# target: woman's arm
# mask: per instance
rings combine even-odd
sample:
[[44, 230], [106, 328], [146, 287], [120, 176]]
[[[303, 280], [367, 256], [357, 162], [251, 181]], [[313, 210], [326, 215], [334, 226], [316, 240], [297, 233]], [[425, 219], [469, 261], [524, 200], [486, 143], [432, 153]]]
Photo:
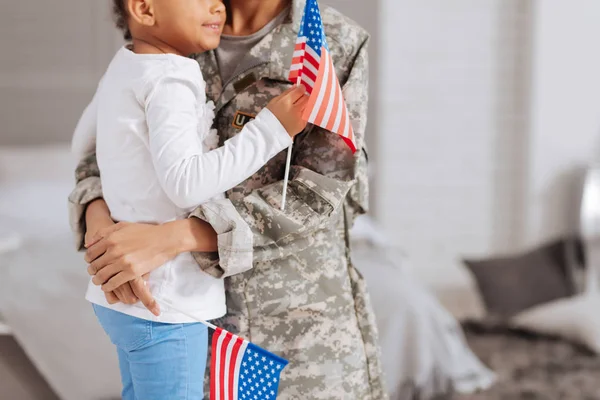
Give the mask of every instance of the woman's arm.
[[159, 306], [144, 283], [143, 276], [160, 266], [180, 253], [187, 251], [207, 252], [216, 250], [217, 246], [216, 234], [208, 224], [196, 218], [159, 225], [113, 223], [108, 208], [104, 200], [99, 199], [89, 204], [86, 213], [86, 220], [89, 234], [86, 238], [86, 261], [91, 263], [87, 272], [94, 277], [93, 282], [99, 285], [111, 279], [110, 284], [103, 287], [109, 305], [119, 302], [134, 304], [140, 301], [155, 315], [161, 314]]
[[[197, 218], [190, 218], [157, 225], [134, 223], [118, 223], [100, 230], [90, 239], [85, 259], [89, 264], [88, 273], [94, 277], [93, 282], [98, 285], [103, 285], [104, 292], [110, 292], [126, 283], [149, 273], [184, 252], [213, 252], [217, 250], [217, 235], [211, 225]], [[90, 207], [88, 212], [97, 212]]]

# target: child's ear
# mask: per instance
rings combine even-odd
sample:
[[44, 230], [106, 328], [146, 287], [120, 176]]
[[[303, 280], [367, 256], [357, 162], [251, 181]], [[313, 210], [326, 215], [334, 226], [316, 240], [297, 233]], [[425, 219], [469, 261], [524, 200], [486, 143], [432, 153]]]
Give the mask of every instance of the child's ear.
[[128, 9], [130, 17], [140, 24], [146, 26], [153, 26], [155, 23], [154, 7], [153, 0], [128, 0]]

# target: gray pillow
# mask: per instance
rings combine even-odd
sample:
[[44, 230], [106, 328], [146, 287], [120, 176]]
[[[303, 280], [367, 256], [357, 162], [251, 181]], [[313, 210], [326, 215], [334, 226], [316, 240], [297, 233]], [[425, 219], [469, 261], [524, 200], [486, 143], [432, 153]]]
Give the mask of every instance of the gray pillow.
[[572, 296], [577, 292], [573, 277], [572, 268], [569, 262], [569, 250], [574, 243], [574, 239], [562, 239], [547, 244], [526, 253], [483, 260], [465, 260], [464, 262], [472, 273], [480, 292], [488, 313], [495, 317], [509, 317], [530, 307], [561, 298]]

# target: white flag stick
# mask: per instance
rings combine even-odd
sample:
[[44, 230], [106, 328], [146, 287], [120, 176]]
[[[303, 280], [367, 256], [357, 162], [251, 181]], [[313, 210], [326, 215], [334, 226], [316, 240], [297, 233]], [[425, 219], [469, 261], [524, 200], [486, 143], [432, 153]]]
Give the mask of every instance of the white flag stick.
[[[286, 165], [282, 196], [281, 211], [285, 211], [285, 206], [287, 194], [287, 189], [289, 180], [289, 176], [291, 164], [291, 159], [293, 146], [293, 142], [288, 149]], [[296, 85], [301, 85], [301, 75], [299, 74], [297, 78]]]
[[292, 141], [292, 145], [290, 145], [288, 149], [286, 165], [284, 181], [281, 207], [281, 211], [285, 211], [285, 206], [287, 194], [287, 189], [288, 185], [289, 177], [291, 162], [292, 150], [293, 146], [293, 142]]
[[164, 299], [159, 297], [155, 297], [155, 298], [158, 302], [163, 304], [175, 311], [188, 317], [206, 326], [211, 329], [216, 330], [217, 328], [216, 326], [195, 316], [191, 314], [181, 310], [175, 307], [168, 301]]

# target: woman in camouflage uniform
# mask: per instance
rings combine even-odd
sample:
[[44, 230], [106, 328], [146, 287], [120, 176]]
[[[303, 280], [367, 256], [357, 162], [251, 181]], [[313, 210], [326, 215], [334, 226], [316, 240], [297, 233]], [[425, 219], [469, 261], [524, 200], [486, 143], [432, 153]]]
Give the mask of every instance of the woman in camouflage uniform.
[[[332, 8], [322, 6], [322, 20], [338, 77], [342, 86], [356, 137], [357, 151], [353, 156], [341, 138], [312, 125], [296, 139], [285, 213], [280, 211], [286, 158], [285, 152], [274, 158], [252, 177], [227, 193], [232, 206], [216, 215], [200, 206], [188, 220], [165, 226], [119, 224], [101, 233], [102, 239], [87, 251], [87, 262], [94, 261], [92, 274], [109, 264], [134, 271], [150, 271], [182, 251], [218, 251], [220, 256], [236, 254], [235, 223], [241, 218], [252, 228], [254, 269], [246, 273], [226, 278], [228, 315], [217, 324], [291, 361], [282, 376], [279, 399], [338, 399], [385, 400], [375, 320], [363, 278], [349, 261], [348, 232], [356, 216], [367, 211], [367, 159], [364, 145], [368, 97], [367, 32]], [[222, 142], [232, 137], [275, 96], [290, 86], [287, 76], [304, 6], [304, 0], [230, 0], [224, 38], [220, 49], [197, 57], [207, 83], [208, 97], [216, 103], [216, 124]], [[103, 199], [96, 159], [93, 155], [81, 161], [77, 169], [77, 185], [70, 197], [71, 222], [80, 246], [100, 229], [93, 225], [100, 215], [105, 221], [109, 214]], [[206, 266], [206, 254], [195, 253], [201, 266]], [[219, 270], [212, 265], [206, 270], [218, 276]], [[149, 306], [153, 301], [145, 295], [140, 298]]]

